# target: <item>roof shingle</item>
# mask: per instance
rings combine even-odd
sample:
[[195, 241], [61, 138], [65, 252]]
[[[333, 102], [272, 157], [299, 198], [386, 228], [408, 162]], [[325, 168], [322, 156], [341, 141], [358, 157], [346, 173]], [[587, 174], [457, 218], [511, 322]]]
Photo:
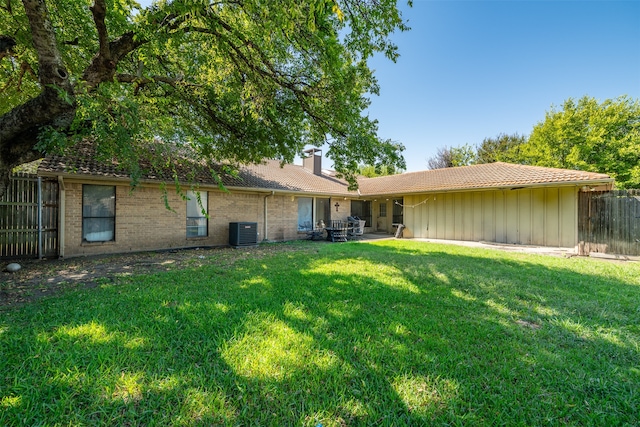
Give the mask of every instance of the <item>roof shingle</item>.
[[[330, 174], [315, 175], [312, 171], [298, 165], [286, 164], [281, 167], [280, 162], [276, 160], [267, 160], [262, 164], [241, 166], [236, 176], [224, 172], [223, 166], [216, 166], [215, 170], [219, 175], [225, 187], [232, 189], [236, 188], [332, 195], [341, 196], [353, 196], [356, 192], [349, 191], [347, 182]], [[45, 158], [39, 166], [38, 173], [43, 176], [52, 176], [95, 177], [118, 180], [130, 180], [129, 174], [114, 161], [100, 161], [96, 159], [91, 148], [81, 147], [71, 155], [52, 155]], [[192, 180], [202, 185], [219, 185], [208, 167], [188, 160], [188, 163], [173, 162], [179, 181], [186, 183]], [[145, 171], [140, 178], [141, 181], [174, 181], [173, 171], [168, 168], [160, 171], [149, 164], [145, 164], [140, 167]]]
[[[499, 162], [461, 167], [421, 171], [374, 178], [360, 177], [358, 193], [348, 190], [347, 182], [328, 173], [317, 175], [302, 166], [289, 164], [281, 166], [278, 160], [267, 160], [263, 164], [242, 166], [237, 176], [224, 173], [221, 167], [216, 168], [225, 186], [230, 189], [248, 189], [354, 197], [358, 194], [362, 196], [393, 195], [498, 188], [531, 187], [557, 184], [586, 185], [612, 184], [614, 180], [605, 174], [580, 171], [520, 165]], [[128, 181], [129, 175], [114, 162], [99, 162], [92, 154], [91, 148], [81, 147], [68, 156], [47, 156], [39, 166], [39, 174], [53, 176], [59, 175], [95, 177]], [[193, 178], [202, 185], [218, 185], [209, 169], [200, 164]], [[162, 171], [154, 173], [148, 171], [141, 176], [142, 181], [173, 181], [173, 172]], [[180, 181], [187, 182], [194, 163], [190, 161], [188, 170], [182, 165], [176, 164], [176, 171]]]
[[509, 187], [522, 187], [541, 186], [553, 184], [608, 184], [613, 182], [612, 178], [605, 174], [581, 171], [512, 164], [500, 162], [452, 168], [429, 170], [359, 180], [359, 186], [362, 194], [372, 195], [401, 194], [494, 188]]

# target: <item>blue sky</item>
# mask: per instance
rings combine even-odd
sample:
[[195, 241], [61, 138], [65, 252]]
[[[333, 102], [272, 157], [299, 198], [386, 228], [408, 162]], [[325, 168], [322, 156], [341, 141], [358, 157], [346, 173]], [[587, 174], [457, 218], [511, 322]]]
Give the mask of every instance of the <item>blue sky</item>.
[[534, 125], [542, 120], [552, 105], [561, 106], [564, 100], [588, 95], [601, 101], [623, 95], [640, 98], [640, 1], [491, 1], [415, 0], [412, 9], [402, 3], [403, 16], [412, 30], [392, 36], [402, 55], [396, 63], [377, 56], [371, 63], [381, 87], [380, 96], [373, 96], [368, 115], [379, 120], [379, 136], [404, 143], [408, 171], [427, 170], [427, 160], [434, 155], [439, 147], [481, 143], [484, 138], [504, 133], [530, 134]]

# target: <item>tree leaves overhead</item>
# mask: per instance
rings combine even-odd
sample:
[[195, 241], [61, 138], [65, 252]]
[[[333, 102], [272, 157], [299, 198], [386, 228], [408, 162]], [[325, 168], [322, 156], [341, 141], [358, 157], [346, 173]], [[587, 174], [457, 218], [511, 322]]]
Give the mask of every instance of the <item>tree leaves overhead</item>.
[[531, 163], [543, 166], [556, 167], [606, 173], [616, 180], [616, 185], [623, 188], [640, 188], [640, 101], [625, 96], [614, 99], [608, 99], [600, 103], [595, 99], [586, 96], [576, 101], [570, 98], [565, 101], [561, 109], [552, 108], [546, 115], [545, 120], [535, 125], [524, 153]]
[[474, 148], [470, 144], [466, 144], [458, 147], [449, 147], [439, 148], [435, 155], [428, 159], [427, 164], [429, 169], [437, 169], [453, 167], [466, 166], [478, 163], [477, 159], [477, 155]]
[[493, 138], [485, 138], [477, 148], [477, 157], [476, 162], [479, 163], [505, 162], [510, 163], [518, 163], [522, 161], [522, 156], [521, 151], [524, 145], [527, 141], [527, 137], [516, 133], [511, 135], [502, 133]]
[[[336, 169], [353, 182], [359, 164], [385, 163], [403, 169], [402, 145], [377, 138], [377, 122], [362, 115], [369, 104], [368, 93], [378, 93], [377, 82], [366, 62], [377, 51], [395, 61], [398, 49], [388, 38], [394, 30], [407, 30], [393, 0], [279, 1], [276, 7], [257, 0], [217, 1], [188, 0], [159, 1], [144, 9], [132, 0], [98, 0], [92, 2], [73, 0], [7, 0], [0, 10], [0, 34], [3, 41], [0, 62], [0, 126], [9, 121], [16, 122], [15, 110], [46, 91], [41, 59], [50, 55], [61, 57], [60, 70], [65, 70], [69, 86], [61, 87], [58, 98], [50, 102], [71, 105], [70, 120], [64, 120], [48, 109], [39, 123], [26, 123], [12, 132], [0, 132], [0, 173], [16, 164], [91, 136], [102, 156], [115, 158], [135, 170], [136, 158], [132, 146], [142, 147], [156, 138], [165, 143], [189, 147], [195, 155], [209, 161], [256, 162], [268, 157], [289, 162], [306, 146], [328, 144], [327, 156], [334, 160]], [[27, 16], [39, 16], [49, 22], [53, 32], [50, 36], [40, 34]], [[37, 43], [44, 40], [52, 45], [48, 50], [37, 49]], [[30, 155], [8, 156], [18, 148]]]

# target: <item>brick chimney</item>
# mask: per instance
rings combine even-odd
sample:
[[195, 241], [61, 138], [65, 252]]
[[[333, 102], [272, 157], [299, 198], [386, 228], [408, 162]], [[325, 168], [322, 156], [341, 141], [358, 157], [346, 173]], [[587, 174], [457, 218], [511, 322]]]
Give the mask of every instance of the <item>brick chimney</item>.
[[312, 148], [302, 152], [307, 156], [303, 158], [303, 167], [311, 171], [316, 175], [322, 175], [322, 157], [321, 150], [317, 148]]

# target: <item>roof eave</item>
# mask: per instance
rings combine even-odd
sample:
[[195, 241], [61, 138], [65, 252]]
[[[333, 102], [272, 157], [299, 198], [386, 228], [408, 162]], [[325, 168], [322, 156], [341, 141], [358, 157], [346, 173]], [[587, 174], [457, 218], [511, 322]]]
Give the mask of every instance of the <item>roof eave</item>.
[[[343, 192], [335, 193], [329, 192], [311, 191], [307, 191], [299, 189], [290, 189], [259, 187], [251, 187], [227, 185], [224, 188], [230, 191], [236, 191], [271, 194], [290, 195], [301, 197], [325, 197], [358, 198], [357, 193]], [[88, 182], [95, 182], [121, 184], [125, 184], [129, 185], [132, 181], [130, 177], [125, 177], [98, 175], [77, 174], [65, 172], [38, 171], [38, 176], [44, 177], [59, 178], [66, 180]], [[161, 184], [162, 180], [152, 179], [140, 179], [137, 185], [150, 186], [157, 186]], [[219, 190], [220, 188], [216, 183], [197, 183], [200, 188], [215, 189]], [[193, 184], [191, 182], [178, 182], [182, 186], [189, 187]], [[171, 187], [175, 185], [174, 181], [169, 182], [165, 181]]]
[[361, 193], [361, 198], [384, 197], [420, 194], [428, 194], [450, 192], [488, 191], [495, 190], [509, 190], [529, 188], [564, 187], [598, 186], [614, 184], [614, 178], [606, 178], [608, 179], [590, 180], [558, 181], [554, 182], [538, 183], [508, 184], [484, 186], [458, 187], [451, 187], [425, 190], [399, 191], [393, 191], [377, 193]]

